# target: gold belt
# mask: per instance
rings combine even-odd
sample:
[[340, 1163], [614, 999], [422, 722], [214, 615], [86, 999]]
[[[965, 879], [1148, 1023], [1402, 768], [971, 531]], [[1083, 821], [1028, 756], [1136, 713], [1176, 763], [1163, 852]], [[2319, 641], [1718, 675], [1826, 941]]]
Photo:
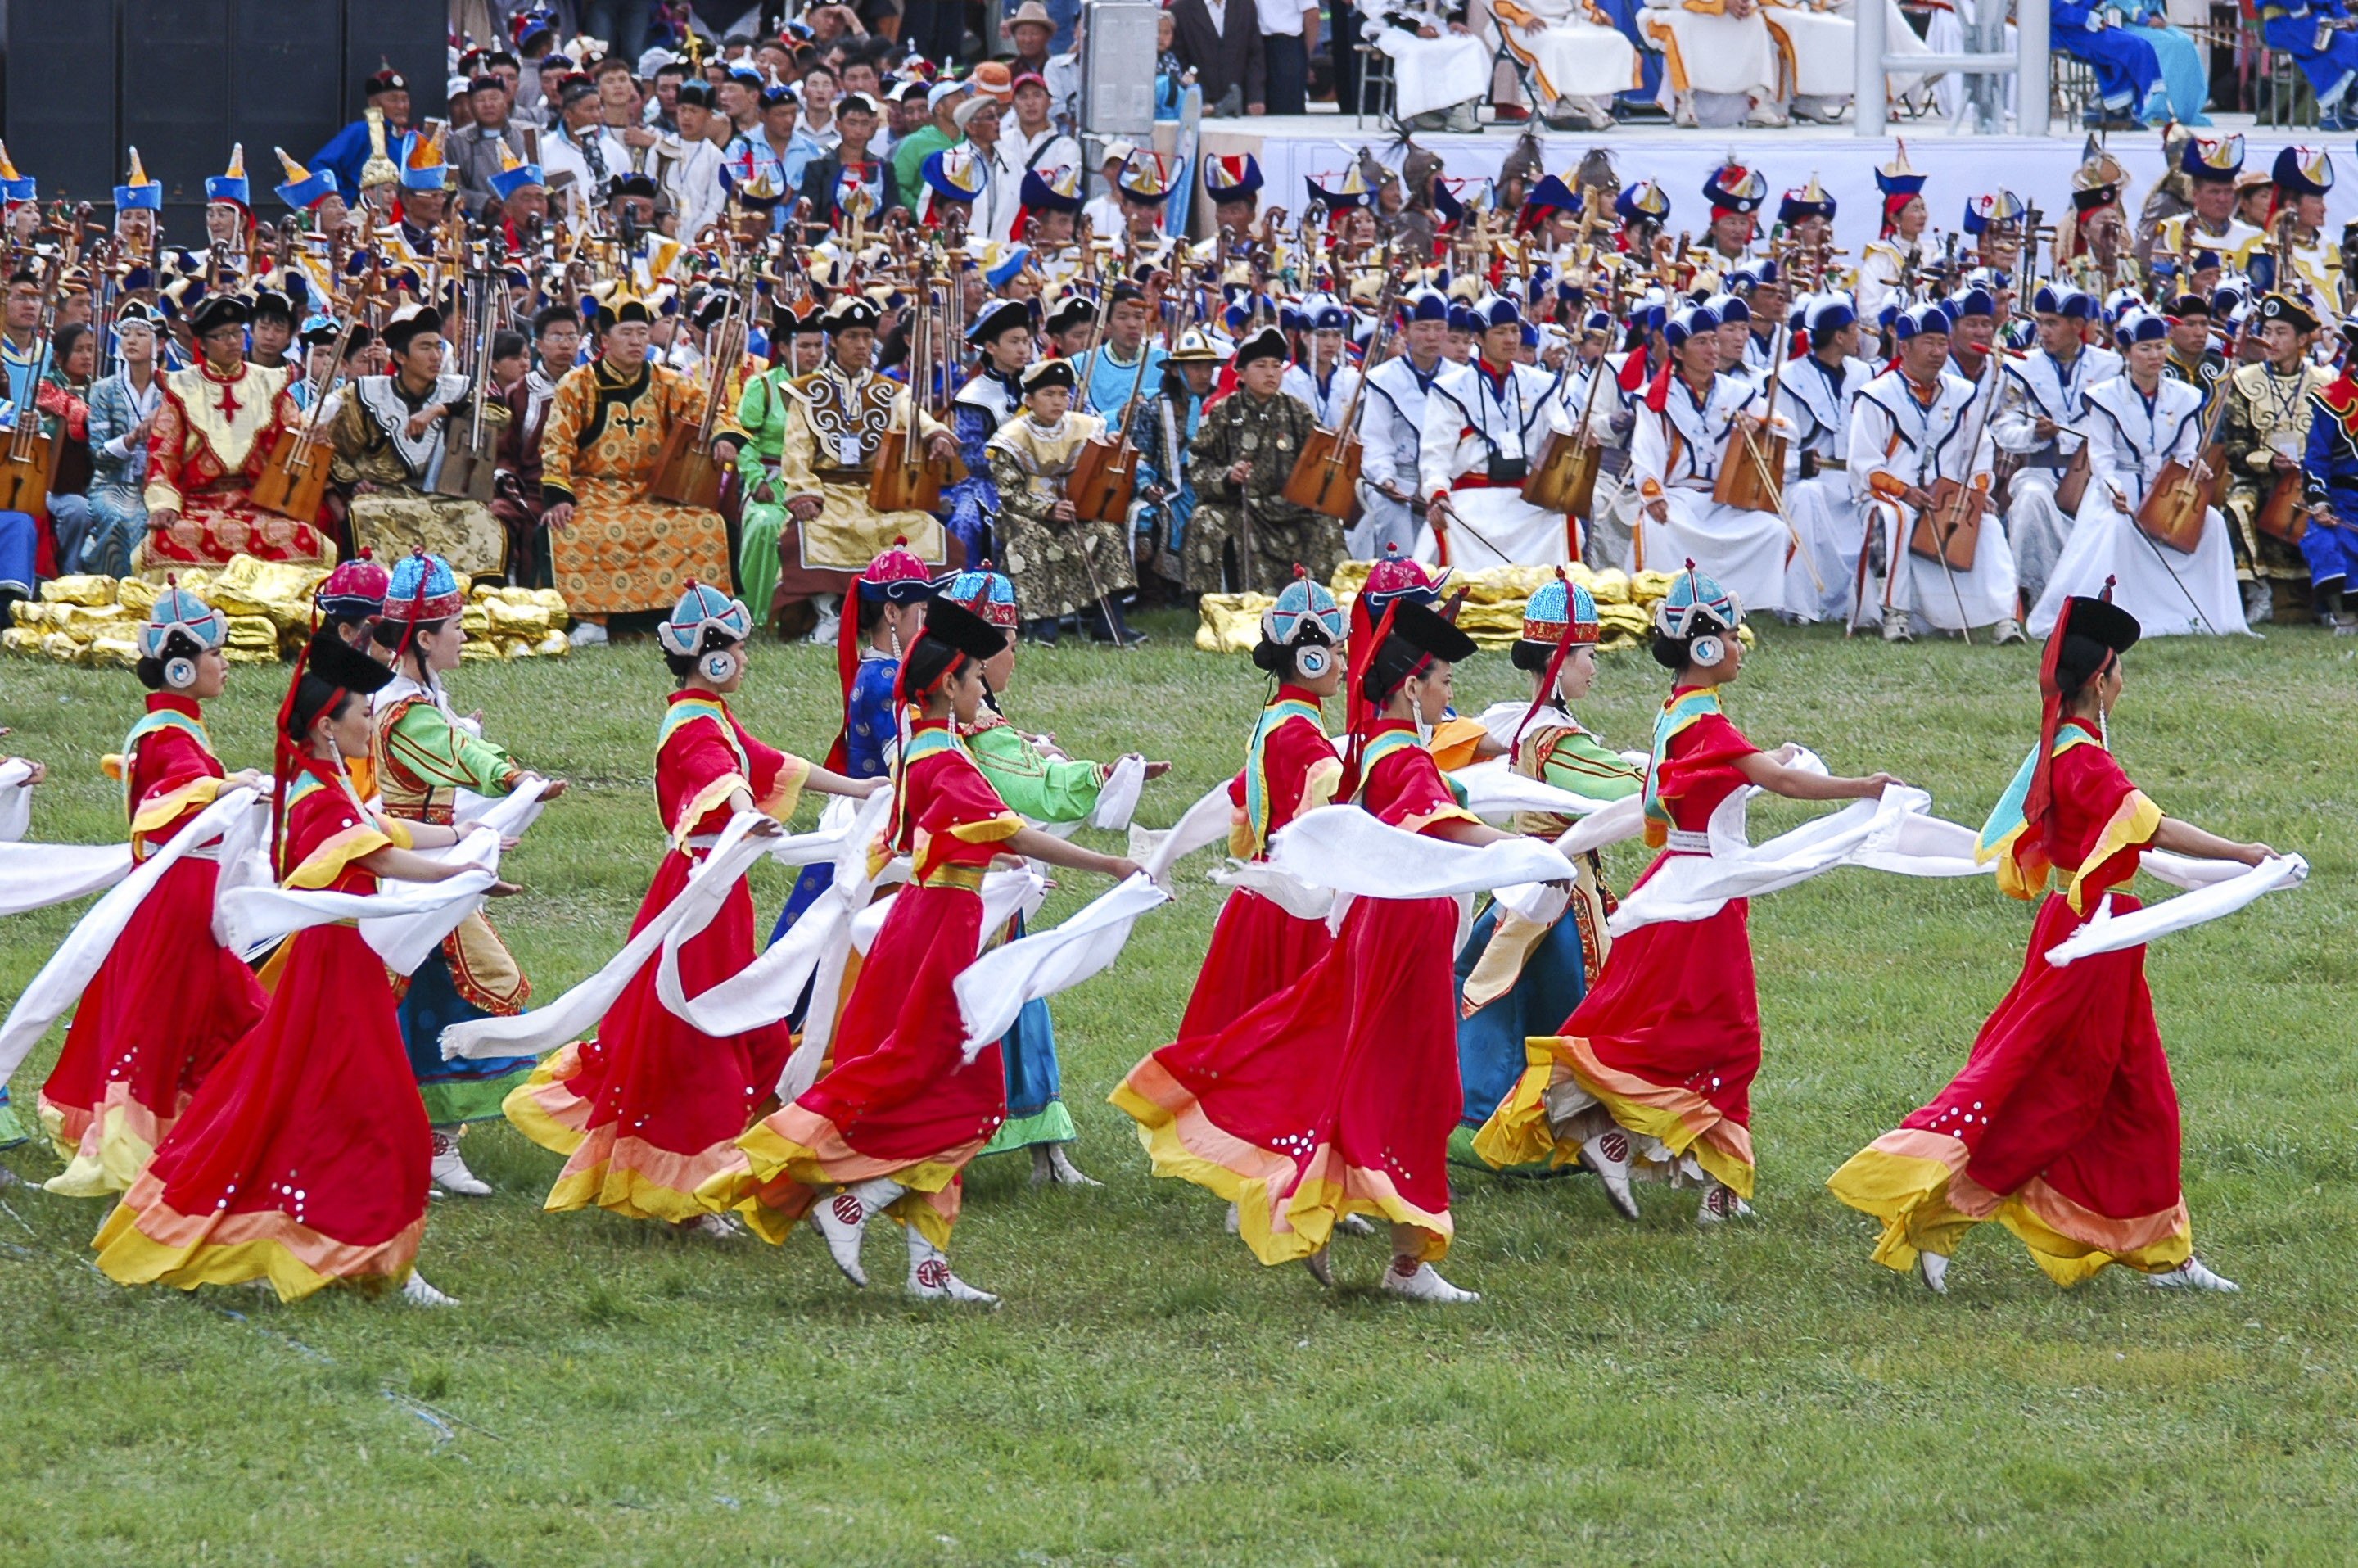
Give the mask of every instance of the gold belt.
[[817, 478], [825, 482], [868, 484], [872, 477], [872, 469], [869, 467], [846, 468], [815, 466], [812, 471]]
[[919, 878], [919, 886], [929, 888], [949, 887], [978, 893], [981, 891], [986, 869], [982, 867], [955, 864], [937, 868]]

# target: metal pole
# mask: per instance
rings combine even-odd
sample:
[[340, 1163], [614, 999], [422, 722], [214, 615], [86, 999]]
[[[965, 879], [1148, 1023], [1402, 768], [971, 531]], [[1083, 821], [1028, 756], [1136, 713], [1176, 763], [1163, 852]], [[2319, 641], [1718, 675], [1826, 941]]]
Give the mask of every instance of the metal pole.
[[2051, 92], [2050, 54], [2050, 0], [2018, 0], [2017, 19], [2018, 60], [2017, 124], [2017, 134], [2025, 137], [2044, 138], [2050, 134]]
[[[1854, 6], [1855, 36], [1855, 85], [1854, 124], [1855, 135], [1880, 139], [1887, 132], [1887, 94], [1883, 59], [1887, 42], [1887, 8], [1881, 0], [1868, 0]], [[2026, 8], [2036, 3], [2040, 8], [2043, 42], [2045, 0], [2022, 0]]]

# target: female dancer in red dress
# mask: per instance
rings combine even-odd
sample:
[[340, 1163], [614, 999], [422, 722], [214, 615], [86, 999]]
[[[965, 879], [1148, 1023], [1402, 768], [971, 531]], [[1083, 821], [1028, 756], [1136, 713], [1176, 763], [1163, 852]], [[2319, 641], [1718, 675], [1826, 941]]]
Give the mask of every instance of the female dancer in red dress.
[[[422, 1304], [455, 1304], [412, 1271], [427, 1214], [431, 1138], [405, 1050], [384, 965], [352, 922], [314, 925], [294, 935], [265, 1013], [211, 1073], [96, 1237], [99, 1269], [125, 1285], [159, 1281], [185, 1288], [267, 1278], [282, 1300], [297, 1300], [335, 1281], [373, 1288], [400, 1282], [407, 1298]], [[342, 760], [368, 752], [372, 731], [366, 695], [391, 678], [389, 671], [325, 632], [316, 637], [282, 716], [278, 770], [285, 816], [278, 861], [286, 887], [369, 894], [382, 876], [426, 883], [445, 881], [468, 868], [427, 860], [411, 851], [457, 843], [458, 829], [373, 816], [352, 795]], [[494, 895], [520, 891], [499, 881]]]
[[2046, 954], [2084, 926], [2108, 894], [2115, 915], [2140, 906], [2124, 891], [2147, 845], [2195, 857], [2256, 865], [2275, 853], [2265, 844], [2231, 842], [2167, 816], [2129, 782], [2104, 743], [2104, 720], [2123, 688], [2120, 658], [2139, 637], [2136, 620], [2105, 600], [2071, 598], [2049, 637], [2042, 670], [2042, 733], [1982, 833], [1981, 858], [1996, 859], [2001, 889], [2032, 901], [2055, 880], [2039, 908], [2020, 975], [1976, 1036], [1965, 1068], [1931, 1102], [1846, 1162], [1828, 1183], [1840, 1199], [1886, 1223], [1873, 1259], [1897, 1271], [1915, 1266], [1928, 1287], [1942, 1294], [1955, 1245], [1974, 1224], [1994, 1218], [2017, 1234], [2049, 1277], [2068, 1287], [2116, 1262], [2143, 1272], [2155, 1286], [2236, 1291], [2193, 1256], [2181, 1185], [2179, 1103], [2154, 1017], [2141, 945], [2055, 967]]
[[[1382, 1287], [1414, 1299], [1457, 1303], [1479, 1298], [1447, 1282], [1433, 1267], [1453, 1237], [1446, 1165], [1448, 1140], [1460, 1114], [1454, 965], [1455, 899], [1354, 899], [1333, 947], [1293, 985], [1211, 1034], [1184, 1036], [1140, 1063], [1110, 1098], [1138, 1122], [1156, 1174], [1195, 1181], [1238, 1205], [1242, 1238], [1265, 1265], [1302, 1259], [1322, 1283], [1332, 1283], [1325, 1249], [1334, 1228], [1347, 1215], [1375, 1215], [1391, 1222], [1394, 1256]], [[1513, 837], [1477, 821], [1421, 741], [1420, 728], [1440, 721], [1452, 698], [1452, 665], [1475, 652], [1472, 640], [1422, 604], [1396, 602], [1356, 656], [1354, 687], [1371, 706], [1356, 741], [1358, 805], [1390, 826], [1476, 846]]]
[[[1701, 1225], [1747, 1215], [1754, 1177], [1747, 1090], [1759, 1065], [1760, 1039], [1746, 899], [1732, 899], [1704, 920], [1648, 924], [1615, 940], [1596, 983], [1554, 1036], [1530, 1042], [1549, 1051], [1548, 1063], [1534, 1066], [1476, 1136], [1476, 1152], [1500, 1166], [1576, 1157], [1599, 1177], [1618, 1214], [1636, 1219], [1632, 1176], [1702, 1187]], [[1656, 611], [1653, 656], [1675, 673], [1672, 691], [1657, 719], [1645, 789], [1646, 842], [1662, 851], [1639, 886], [1675, 855], [1710, 854], [1709, 829], [1714, 810], [1748, 784], [1796, 800], [1877, 798], [1891, 776], [1830, 777], [1790, 768], [1790, 749], [1762, 754], [1724, 717], [1719, 692], [1741, 669], [1740, 608], [1731, 595], [1689, 566]]]
[[[42, 1124], [69, 1166], [46, 1184], [49, 1191], [82, 1198], [107, 1195], [128, 1189], [211, 1067], [262, 1016], [268, 999], [248, 967], [213, 939], [211, 919], [220, 861], [192, 854], [172, 864], [132, 915], [81, 996], [59, 1059], [38, 1097]], [[176, 585], [167, 588], [138, 631], [137, 676], [149, 690], [146, 712], [108, 765], [123, 784], [134, 861], [144, 861], [187, 826], [222, 790], [259, 784], [253, 770], [228, 776], [212, 752], [200, 706], [226, 688], [225, 616]]]
[[763, 1187], [760, 1202], [791, 1218], [812, 1216], [843, 1274], [865, 1286], [860, 1249], [867, 1220], [882, 1210], [904, 1226], [912, 1296], [996, 1305], [1000, 1298], [965, 1283], [951, 1271], [945, 1249], [959, 1208], [962, 1169], [1006, 1119], [1004, 1065], [996, 1040], [968, 1060], [961, 1053], [966, 1031], [952, 983], [975, 959], [982, 935], [981, 879], [995, 860], [1008, 854], [1126, 880], [1138, 867], [1029, 827], [1002, 804], [958, 738], [957, 726], [976, 724], [987, 695], [982, 666], [1006, 645], [1001, 631], [954, 601], [936, 598], [900, 668], [895, 705], [919, 705], [895, 763], [891, 849], [913, 856], [913, 882], [900, 891], [865, 960], [837, 1030], [832, 1067], [797, 1099], [747, 1130], [740, 1143]]
[[[726, 1039], [708, 1037], [664, 1006], [657, 990], [659, 954], [633, 976], [590, 1040], [559, 1049], [506, 1098], [503, 1112], [528, 1138], [568, 1157], [544, 1205], [551, 1212], [597, 1206], [631, 1217], [666, 1221], [724, 1240], [742, 1234], [725, 1215], [735, 1208], [765, 1238], [781, 1240], [792, 1219], [766, 1213], [752, 1195], [737, 1140], [774, 1091], [794, 1044], [784, 1022]], [[707, 585], [691, 584], [658, 633], [666, 663], [680, 684], [669, 699], [655, 758], [655, 795], [670, 842], [632, 926], [633, 935], [669, 905], [734, 814], [757, 811], [770, 818], [756, 830], [775, 836], [804, 789], [862, 798], [885, 785], [882, 780], [853, 780], [766, 746], [741, 728], [724, 699], [741, 687], [752, 620], [744, 604]], [[752, 898], [741, 877], [708, 926], [679, 947], [679, 979], [690, 1000], [740, 973], [756, 956]]]
[[[1299, 576], [1263, 615], [1261, 637], [1250, 657], [1278, 682], [1249, 740], [1243, 769], [1228, 787], [1234, 807], [1228, 850], [1239, 860], [1265, 860], [1270, 836], [1299, 816], [1332, 801], [1343, 766], [1323, 725], [1323, 704], [1343, 687], [1344, 617], [1329, 591]], [[1288, 988], [1328, 950], [1332, 941], [1325, 921], [1299, 919], [1260, 893], [1240, 887], [1231, 891], [1220, 913], [1179, 1031], [1181, 1039], [1215, 1034], [1265, 999]]]

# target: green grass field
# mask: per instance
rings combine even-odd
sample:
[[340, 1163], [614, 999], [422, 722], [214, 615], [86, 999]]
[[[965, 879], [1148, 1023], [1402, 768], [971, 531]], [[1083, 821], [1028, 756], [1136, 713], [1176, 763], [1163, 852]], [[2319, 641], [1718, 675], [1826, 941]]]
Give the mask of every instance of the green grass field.
[[[1752, 912], [1767, 1059], [1754, 1095], [1762, 1225], [1698, 1234], [1690, 1196], [1643, 1190], [1644, 1222], [1618, 1223], [1592, 1183], [1460, 1176], [1450, 1278], [1485, 1295], [1477, 1307], [1421, 1310], [1375, 1294], [1382, 1241], [1337, 1242], [1338, 1291], [1255, 1264], [1200, 1189], [1155, 1180], [1107, 1091], [1177, 1020], [1219, 901], [1191, 861], [1177, 904], [1143, 922], [1119, 967], [1055, 1004], [1077, 1161], [1104, 1188], [1034, 1191], [1020, 1154], [973, 1167], [955, 1256], [962, 1274], [1007, 1298], [1000, 1314], [918, 1308], [899, 1295], [897, 1250], [865, 1293], [843, 1283], [813, 1235], [723, 1248], [606, 1216], [538, 1211], [558, 1162], [499, 1123], [475, 1129], [467, 1153], [496, 1198], [436, 1201], [420, 1266], [464, 1305], [442, 1314], [327, 1293], [290, 1308], [246, 1291], [123, 1290], [85, 1261], [103, 1206], [39, 1191], [59, 1162], [34, 1144], [0, 1157], [28, 1184], [0, 1195], [0, 1344], [10, 1395], [0, 1428], [0, 1561], [9, 1563], [854, 1564], [2347, 1563], [2358, 1505], [2352, 1301], [2358, 1292], [2358, 1075], [2351, 1052], [2353, 644], [2281, 628], [2266, 642], [2176, 639], [2136, 652], [2113, 739], [2131, 775], [2169, 812], [2310, 857], [2309, 885], [2157, 947], [2148, 969], [2185, 1110], [2185, 1181], [2201, 1253], [2244, 1293], [2187, 1300], [2115, 1272], [2062, 1293], [1995, 1227], [1972, 1238], [1942, 1300], [1866, 1261], [1874, 1227], [1823, 1191], [1826, 1174], [1941, 1085], [2018, 966], [2030, 914], [1990, 887], [1843, 872], [1761, 902]], [[659, 851], [648, 764], [665, 676], [651, 644], [460, 670], [453, 688], [525, 761], [576, 783], [508, 863], [530, 892], [499, 917], [545, 1000], [618, 946]], [[1899, 650], [1768, 625], [1729, 706], [1756, 741], [1809, 742], [1837, 770], [1890, 769], [1976, 827], [2034, 733], [2033, 655], [1941, 644]], [[1195, 654], [1179, 621], [1152, 618], [1147, 651], [1025, 651], [1008, 710], [1087, 756], [1135, 748], [1178, 763], [1139, 814], [1159, 826], [1236, 765], [1260, 687], [1247, 662]], [[5, 747], [49, 761], [34, 835], [82, 842], [120, 837], [118, 795], [95, 767], [137, 711], [129, 675], [0, 664]], [[817, 755], [837, 722], [827, 654], [763, 645], [738, 710], [764, 739]], [[1610, 656], [1585, 718], [1617, 745], [1641, 745], [1663, 672], [1636, 654]], [[241, 667], [211, 725], [230, 765], [264, 764], [278, 674]], [[0, 995], [14, 997], [80, 910], [17, 918], [0, 950]], [[1495, 654], [1460, 670], [1461, 707], [1476, 710], [1521, 679]], [[27, 1122], [54, 1042], [14, 1082]], [[765, 925], [787, 885], [764, 867], [754, 892]], [[1780, 802], [1756, 811], [1755, 838], [1801, 819]], [[1104, 886], [1069, 876], [1044, 920]], [[1623, 887], [1643, 862], [1624, 850], [1609, 868]]]

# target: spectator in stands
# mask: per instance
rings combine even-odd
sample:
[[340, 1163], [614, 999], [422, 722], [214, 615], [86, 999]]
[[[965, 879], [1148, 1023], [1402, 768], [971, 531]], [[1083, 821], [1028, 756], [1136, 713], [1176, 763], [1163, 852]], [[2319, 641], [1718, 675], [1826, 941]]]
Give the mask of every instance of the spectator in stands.
[[[1265, 61], [1266, 113], [1282, 115], [1306, 114], [1309, 58], [1317, 41], [1320, 14], [1314, 0], [1305, 6], [1303, 0], [1256, 0], [1256, 9]], [[1248, 114], [1256, 112], [1248, 103]]]
[[1044, 77], [1052, 50], [1052, 42], [1058, 29], [1042, 0], [1023, 0], [1002, 28], [1015, 47], [1015, 56], [1007, 62], [1013, 75], [1036, 74]]
[[[311, 169], [333, 172], [340, 190], [348, 203], [359, 197], [361, 170], [371, 155], [372, 144], [365, 116], [343, 127], [308, 164]], [[362, 85], [365, 106], [380, 110], [384, 120], [388, 151], [396, 134], [407, 128], [410, 111], [410, 95], [404, 76], [387, 68], [369, 76]]]
[[1218, 11], [1212, 10], [1213, 0], [1174, 0], [1169, 10], [1174, 27], [1174, 53], [1196, 73], [1207, 116], [1227, 117], [1267, 113], [1266, 55], [1255, 0], [1218, 0]]
[[480, 216], [492, 199], [491, 179], [506, 167], [501, 156], [502, 145], [516, 161], [527, 161], [526, 146], [522, 129], [511, 122], [508, 92], [499, 78], [486, 74], [471, 81], [469, 98], [474, 123], [449, 135], [447, 160], [458, 174], [460, 200], [471, 216]]
[[958, 108], [966, 100], [968, 91], [964, 83], [945, 81], [933, 85], [925, 98], [932, 117], [896, 143], [890, 156], [903, 202], [914, 208], [924, 184], [919, 173], [924, 158], [931, 153], [960, 143], [966, 138], [955, 117]]

